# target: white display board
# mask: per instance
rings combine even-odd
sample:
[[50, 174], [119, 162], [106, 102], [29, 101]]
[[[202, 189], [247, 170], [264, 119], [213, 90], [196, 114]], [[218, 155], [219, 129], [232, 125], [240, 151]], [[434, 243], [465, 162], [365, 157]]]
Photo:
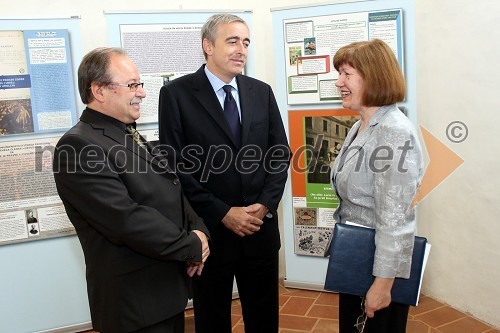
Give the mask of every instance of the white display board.
[[[68, 224], [56, 193], [51, 172], [51, 156], [50, 147], [54, 145], [60, 135], [75, 122], [81, 106], [76, 98], [76, 68], [82, 57], [79, 15], [62, 18], [34, 18], [18, 19], [0, 18], [0, 31], [21, 31], [29, 59], [27, 73], [34, 73], [30, 98], [33, 108], [31, 114], [34, 118], [31, 130], [0, 136], [0, 155], [2, 162], [2, 186], [5, 192], [1, 195], [4, 199], [0, 205], [0, 222], [5, 245], [0, 246], [1, 282], [0, 291], [3, 300], [0, 304], [0, 332], [34, 332], [88, 321], [90, 317], [87, 301], [84, 260], [79, 241], [75, 236], [51, 238], [57, 236], [58, 230], [65, 236], [73, 229]], [[4, 46], [1, 51], [5, 57], [10, 48]], [[3, 93], [4, 106], [8, 98]], [[14, 59], [18, 65], [20, 60], [17, 55]], [[53, 69], [57, 70], [59, 74], [54, 76]], [[21, 87], [12, 87], [16, 90]]]

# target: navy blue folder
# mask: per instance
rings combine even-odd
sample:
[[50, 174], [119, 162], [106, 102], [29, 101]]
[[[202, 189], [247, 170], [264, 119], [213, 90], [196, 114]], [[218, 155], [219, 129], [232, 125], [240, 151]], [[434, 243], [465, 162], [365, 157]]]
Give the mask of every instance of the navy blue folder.
[[[374, 239], [375, 233], [374, 229], [344, 224], [336, 223], [333, 232], [329, 254], [330, 255], [324, 289], [326, 290], [361, 296], [365, 296], [374, 280], [374, 276], [372, 275], [375, 249], [375, 243]], [[415, 306], [417, 303], [427, 239], [423, 237], [416, 236], [412, 260], [411, 271], [409, 279], [396, 278], [391, 291], [392, 301]]]

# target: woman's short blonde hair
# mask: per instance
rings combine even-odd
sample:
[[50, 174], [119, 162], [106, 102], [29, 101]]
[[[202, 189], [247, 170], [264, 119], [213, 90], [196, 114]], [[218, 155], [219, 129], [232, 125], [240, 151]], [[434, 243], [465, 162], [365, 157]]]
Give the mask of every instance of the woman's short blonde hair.
[[369, 41], [357, 42], [352, 43], [341, 48], [337, 51], [333, 59], [333, 65], [338, 72], [341, 65], [346, 64], [350, 65], [358, 71], [364, 80], [364, 90], [362, 99], [362, 103], [366, 106], [378, 106], [387, 105], [402, 101], [405, 96], [406, 86], [404, 77], [400, 66], [391, 48], [384, 42], [378, 39]]

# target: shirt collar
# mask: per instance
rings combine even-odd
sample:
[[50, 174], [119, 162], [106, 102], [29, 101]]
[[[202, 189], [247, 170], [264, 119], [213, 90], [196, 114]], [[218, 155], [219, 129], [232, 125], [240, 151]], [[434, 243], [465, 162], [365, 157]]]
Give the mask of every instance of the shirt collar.
[[231, 85], [237, 92], [238, 90], [237, 84], [236, 80], [236, 77], [232, 79], [229, 83], [226, 83], [220, 79], [208, 70], [207, 66], [205, 66], [204, 69], [206, 75], [213, 88], [216, 93], [220, 90], [221, 90], [223, 86], [227, 85]]

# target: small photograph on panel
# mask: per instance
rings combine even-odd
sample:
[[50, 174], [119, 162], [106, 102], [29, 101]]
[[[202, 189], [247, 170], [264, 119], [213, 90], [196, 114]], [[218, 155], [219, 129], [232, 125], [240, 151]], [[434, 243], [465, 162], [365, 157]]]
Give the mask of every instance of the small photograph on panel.
[[29, 209], [25, 211], [26, 216], [26, 220], [28, 224], [35, 223], [39, 222], [38, 221], [36, 211], [35, 209]]
[[302, 55], [302, 49], [299, 43], [299, 46], [293, 46], [289, 47], [289, 53], [290, 65], [292, 66], [296, 66], [298, 61], [299, 63], [301, 63], [301, 61], [297, 59], [300, 58]]
[[316, 39], [315, 37], [311, 37], [309, 38], [304, 38], [304, 54], [307, 55], [316, 55]]
[[17, 100], [0, 100], [0, 135], [5, 135], [25, 133], [30, 133], [34, 131], [34, 127], [32, 114], [31, 101], [30, 99], [19, 99]]
[[317, 208], [308, 208], [302, 207], [300, 208], [295, 208], [295, 224], [298, 225], [305, 225], [316, 226], [317, 224]]
[[39, 228], [38, 223], [31, 223], [33, 224], [29, 224], [28, 228], [29, 232], [29, 237], [38, 236], [39, 236]]

